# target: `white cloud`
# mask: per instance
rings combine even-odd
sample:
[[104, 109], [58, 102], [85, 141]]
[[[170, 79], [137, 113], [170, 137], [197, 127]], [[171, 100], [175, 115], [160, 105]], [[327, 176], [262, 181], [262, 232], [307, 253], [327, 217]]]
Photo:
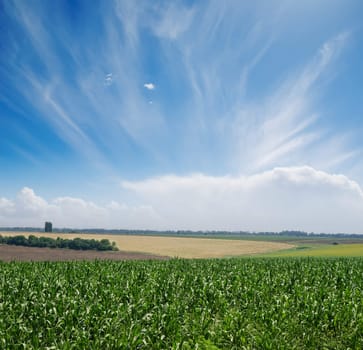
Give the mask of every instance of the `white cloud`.
[[154, 90], [155, 89], [155, 85], [152, 83], [146, 83], [145, 82], [144, 87], [149, 90]]
[[14, 210], [14, 203], [11, 201], [5, 198], [0, 198], [0, 218], [1, 220], [2, 216], [7, 216], [11, 214]]
[[111, 72], [109, 75], [108, 73], [105, 77], [104, 81], [104, 85], [108, 86], [112, 85], [113, 81], [113, 75]]
[[16, 206], [22, 208], [22, 209], [25, 213], [29, 213], [31, 214], [35, 212], [35, 213], [43, 211], [46, 207], [47, 206], [47, 202], [42, 198], [36, 195], [32, 189], [27, 187], [24, 187], [19, 193], [16, 199], [16, 203], [15, 204]]
[[358, 184], [342, 175], [331, 174], [306, 167], [278, 168], [246, 177], [215, 177], [198, 174], [182, 177], [172, 175], [149, 179], [138, 182], [123, 182], [122, 186], [138, 195], [145, 202], [151, 205], [164, 221], [165, 228], [184, 229], [225, 229], [229, 230], [276, 231], [287, 229], [298, 229], [317, 232], [363, 232], [363, 196], [362, 191]]
[[288, 229], [304, 230], [310, 232], [340, 232], [363, 233], [363, 193], [361, 187], [355, 182], [343, 175], [331, 174], [306, 166], [301, 167], [277, 168], [249, 176], [230, 176], [216, 177], [199, 174], [184, 176], [169, 175], [137, 181], [122, 181], [122, 187], [132, 195], [129, 199], [138, 204], [132, 205], [115, 201], [102, 205], [79, 198], [61, 197], [48, 201], [36, 195], [32, 189], [25, 187], [17, 194], [15, 201], [0, 197], [0, 226], [42, 226], [43, 222], [49, 220], [57, 227], [73, 227], [77, 228], [94, 227], [103, 228], [224, 230], [277, 231]]
[[15, 200], [11, 200], [4, 198], [0, 198], [0, 227], [9, 226], [28, 226], [41, 227], [45, 221], [52, 221], [55, 227], [90, 228], [90, 227], [107, 228], [148, 228], [142, 224], [157, 225], [159, 219], [151, 207], [147, 206], [131, 206], [116, 202], [112, 202], [103, 206], [79, 198], [67, 197], [60, 197], [48, 202], [44, 199], [36, 195], [32, 189], [25, 187], [18, 194]]

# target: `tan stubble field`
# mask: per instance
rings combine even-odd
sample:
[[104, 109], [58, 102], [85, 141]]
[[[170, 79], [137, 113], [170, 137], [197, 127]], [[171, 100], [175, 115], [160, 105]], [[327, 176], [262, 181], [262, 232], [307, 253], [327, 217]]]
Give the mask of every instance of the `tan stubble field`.
[[51, 237], [54, 238], [58, 237], [72, 239], [78, 237], [86, 239], [94, 239], [99, 240], [104, 239], [108, 239], [115, 242], [120, 251], [131, 252], [145, 253], [163, 256], [186, 258], [218, 258], [258, 254], [294, 248], [291, 244], [276, 242], [256, 241], [223, 239], [196, 238], [174, 237], [147, 236], [129, 235], [87, 234], [38, 233], [28, 232], [0, 232], [0, 235], [7, 236], [21, 235], [28, 236], [30, 235]]

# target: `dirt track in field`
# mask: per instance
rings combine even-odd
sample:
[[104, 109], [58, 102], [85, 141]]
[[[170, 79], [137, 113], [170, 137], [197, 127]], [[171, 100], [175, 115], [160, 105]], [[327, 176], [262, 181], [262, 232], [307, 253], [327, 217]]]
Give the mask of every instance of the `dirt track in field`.
[[33, 247], [27, 247], [7, 245], [0, 245], [0, 261], [10, 262], [11, 261], [63, 261], [86, 260], [146, 260], [153, 260], [157, 259], [160, 260], [169, 259], [166, 257], [158, 256], [150, 254], [137, 253], [116, 251], [117, 252], [106, 251], [108, 252], [92, 251], [81, 251], [66, 249], [39, 248]]

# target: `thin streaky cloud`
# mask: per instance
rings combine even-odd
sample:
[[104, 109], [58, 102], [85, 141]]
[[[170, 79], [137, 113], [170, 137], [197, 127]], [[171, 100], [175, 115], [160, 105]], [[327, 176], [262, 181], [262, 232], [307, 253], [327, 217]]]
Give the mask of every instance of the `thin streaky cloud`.
[[244, 159], [243, 163], [248, 163], [251, 170], [265, 169], [274, 165], [285, 165], [293, 159], [303, 159], [304, 151], [314, 143], [318, 149], [324, 133], [317, 128], [312, 128], [320, 117], [314, 110], [314, 95], [317, 90], [315, 86], [321, 76], [328, 71], [329, 65], [333, 59], [342, 49], [348, 37], [344, 32], [322, 45], [317, 54], [301, 73], [291, 77], [281, 84], [281, 87], [260, 106], [253, 106], [243, 110], [236, 116], [235, 123], [233, 127], [237, 136], [245, 135], [236, 156]]

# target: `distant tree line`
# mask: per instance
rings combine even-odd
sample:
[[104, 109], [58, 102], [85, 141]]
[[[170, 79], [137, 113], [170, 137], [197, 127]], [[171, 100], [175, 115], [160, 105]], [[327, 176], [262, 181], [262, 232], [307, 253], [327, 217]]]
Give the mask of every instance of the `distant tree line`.
[[[179, 236], [230, 236], [234, 237], [257, 236], [277, 236], [300, 237], [324, 237], [347, 238], [363, 238], [363, 233], [326, 233], [308, 232], [297, 230], [285, 230], [278, 232], [268, 231], [264, 232], [240, 231], [235, 231], [201, 230], [197, 231], [189, 230], [163, 230], [165, 231], [151, 230], [110, 229], [92, 228], [77, 229], [67, 228], [53, 228], [53, 233], [73, 233], [104, 234], [139, 235]], [[41, 228], [23, 227], [1, 227], [0, 231], [24, 232], [40, 232], [44, 230]]]
[[26, 237], [24, 235], [12, 236], [0, 236], [0, 244], [4, 244], [21, 246], [32, 247], [64, 248], [78, 250], [116, 251], [119, 249], [116, 246], [115, 242], [111, 242], [107, 239], [98, 240], [92, 239], [85, 239], [79, 238], [69, 239], [65, 239], [58, 237], [56, 239], [48, 237], [37, 237], [33, 235]]

